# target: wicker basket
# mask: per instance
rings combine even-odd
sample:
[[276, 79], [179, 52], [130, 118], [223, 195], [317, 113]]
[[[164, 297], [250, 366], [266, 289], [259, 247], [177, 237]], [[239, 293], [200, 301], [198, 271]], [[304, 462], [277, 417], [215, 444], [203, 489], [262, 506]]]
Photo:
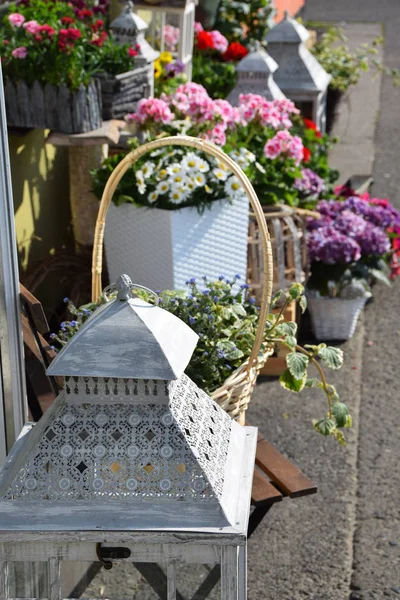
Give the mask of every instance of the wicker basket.
[[[295, 282], [304, 283], [308, 275], [308, 260], [304, 221], [301, 215], [291, 207], [285, 206], [263, 206], [264, 217], [270, 233], [273, 256], [274, 274], [273, 273], [274, 290], [287, 289]], [[262, 260], [262, 253], [260, 229], [254, 214], [250, 213], [249, 228], [248, 261], [248, 278], [252, 292], [259, 301], [263, 285]]]
[[349, 340], [354, 334], [359, 316], [369, 296], [366, 295], [355, 298], [307, 297], [307, 303], [311, 318], [314, 333], [317, 340]]
[[145, 144], [127, 155], [114, 170], [109, 179], [104, 190], [96, 223], [93, 254], [92, 273], [93, 277], [92, 292], [92, 298], [95, 302], [102, 293], [101, 275], [102, 271], [103, 243], [106, 214], [117, 186], [123, 176], [131, 165], [147, 153], [158, 148], [179, 145], [193, 148], [217, 158], [229, 168], [240, 181], [249, 200], [260, 232], [263, 264], [263, 283], [260, 304], [259, 320], [253, 348], [249, 359], [240, 367], [232, 373], [222, 386], [215, 390], [212, 394], [213, 399], [235, 419], [244, 425], [244, 418], [258, 374], [273, 349], [260, 353], [272, 290], [272, 250], [268, 230], [262, 209], [251, 183], [238, 165], [219, 148], [207, 141], [186, 136], [176, 136], [163, 138]]

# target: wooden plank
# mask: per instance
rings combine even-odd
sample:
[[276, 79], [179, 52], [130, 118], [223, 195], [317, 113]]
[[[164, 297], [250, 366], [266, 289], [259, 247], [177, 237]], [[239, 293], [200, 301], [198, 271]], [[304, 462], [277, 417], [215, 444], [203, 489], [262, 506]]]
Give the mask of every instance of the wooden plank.
[[8, 598], [8, 563], [5, 561], [1, 561], [0, 564], [0, 598], [4, 599]]
[[309, 479], [294, 465], [287, 459], [270, 443], [259, 435], [258, 440], [256, 456], [256, 464], [263, 472], [267, 474], [280, 490], [292, 498], [313, 494], [317, 492], [317, 488], [310, 479]]
[[126, 126], [126, 122], [119, 120], [111, 120], [109, 121], [104, 121], [100, 128], [85, 133], [77, 134], [65, 134], [58, 132], [52, 131], [46, 139], [46, 143], [56, 146], [82, 146], [91, 145], [114, 144], [118, 144], [121, 130]]
[[222, 548], [221, 559], [221, 600], [238, 600], [238, 548], [234, 546], [227, 546]]
[[48, 559], [48, 600], [61, 600], [61, 581], [60, 564], [60, 560], [55, 558]]
[[29, 316], [30, 316], [35, 327], [41, 334], [45, 334], [49, 332], [49, 328], [47, 320], [42, 306], [39, 300], [37, 300], [21, 283], [20, 287], [20, 291], [21, 299], [29, 312]]
[[[289, 349], [279, 343], [275, 354], [269, 357], [260, 372], [260, 375], [265, 376], [280, 376], [287, 367], [286, 362], [286, 356], [289, 352]], [[284, 318], [284, 321], [292, 321], [296, 322], [297, 314], [296, 307], [296, 303], [292, 302], [285, 310], [283, 314]], [[275, 313], [279, 312], [279, 308], [272, 311]]]
[[253, 480], [252, 495], [252, 503], [257, 506], [265, 504], [271, 504], [282, 500], [282, 495], [280, 491], [276, 488], [255, 468]]
[[167, 600], [177, 600], [176, 577], [176, 563], [169, 563], [167, 567]]

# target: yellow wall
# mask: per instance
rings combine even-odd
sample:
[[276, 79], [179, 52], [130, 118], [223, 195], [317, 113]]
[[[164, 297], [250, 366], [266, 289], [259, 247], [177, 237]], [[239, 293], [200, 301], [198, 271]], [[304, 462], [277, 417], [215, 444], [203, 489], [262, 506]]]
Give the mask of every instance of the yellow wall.
[[9, 135], [9, 145], [17, 242], [21, 272], [42, 261], [57, 249], [71, 244], [71, 221], [69, 203], [68, 162], [67, 148], [57, 148], [45, 144], [46, 132], [42, 130], [34, 130], [23, 136]]

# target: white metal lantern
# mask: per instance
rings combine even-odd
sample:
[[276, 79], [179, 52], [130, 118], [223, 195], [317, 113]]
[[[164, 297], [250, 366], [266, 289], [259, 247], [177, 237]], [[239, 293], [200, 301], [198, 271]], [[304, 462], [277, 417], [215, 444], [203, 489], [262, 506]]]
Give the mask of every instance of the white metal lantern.
[[151, 23], [151, 43], [153, 47], [159, 48], [161, 52], [168, 50], [165, 41], [165, 26], [170, 24], [179, 26], [179, 41], [176, 51], [172, 51], [172, 55], [183, 63], [185, 74], [190, 82], [192, 74], [192, 62], [194, 38], [195, 11], [197, 0], [141, 0], [135, 4], [135, 10], [145, 10], [151, 13], [152, 18]]
[[278, 64], [279, 68], [275, 76], [275, 81], [286, 96], [294, 101], [305, 117], [312, 119], [324, 134], [326, 127], [326, 100], [327, 90], [331, 77], [323, 68], [317, 60], [305, 46], [305, 42], [309, 38], [309, 34], [305, 27], [290, 17], [286, 11], [284, 19], [270, 30], [266, 37], [269, 52]]
[[0, 599], [17, 596], [7, 583], [7, 570], [10, 562], [41, 561], [48, 565], [48, 593], [31, 595], [57, 600], [65, 597], [60, 576], [61, 566], [69, 561], [102, 561], [109, 569], [114, 561], [164, 563], [168, 574], [168, 600], [176, 599], [176, 573], [183, 563], [221, 564], [221, 599], [229, 600], [246, 598], [246, 539], [256, 442], [256, 429], [238, 425], [204, 392], [183, 373], [199, 338], [188, 326], [167, 311], [132, 296], [130, 279], [123, 275], [115, 285], [119, 296], [98, 309], [62, 350], [49, 368], [47, 373], [65, 377], [64, 389], [42, 419], [16, 443], [0, 474]]
[[119, 16], [114, 19], [110, 25], [110, 30], [112, 31], [114, 39], [121, 44], [128, 43], [133, 47], [138, 46], [138, 55], [135, 59], [135, 68], [148, 66], [148, 77], [150, 88], [150, 95], [154, 96], [154, 61], [159, 57], [159, 52], [155, 51], [146, 39], [145, 35], [148, 29], [147, 23], [138, 15], [133, 11], [134, 3], [129, 0], [126, 3]]
[[246, 55], [238, 64], [236, 70], [238, 74], [238, 81], [235, 87], [226, 98], [232, 105], [237, 106], [239, 102], [239, 95], [251, 93], [260, 95], [268, 100], [284, 99], [285, 96], [276, 83], [273, 75], [278, 68], [278, 66], [274, 59], [260, 46], [256, 50]]

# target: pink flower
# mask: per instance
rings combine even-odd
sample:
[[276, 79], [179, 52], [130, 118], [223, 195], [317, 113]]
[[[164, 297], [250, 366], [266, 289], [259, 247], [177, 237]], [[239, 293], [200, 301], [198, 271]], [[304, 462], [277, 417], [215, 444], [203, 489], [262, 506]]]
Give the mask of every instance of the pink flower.
[[217, 124], [214, 128], [213, 130], [207, 132], [204, 136], [205, 139], [219, 146], [223, 146], [226, 144], [226, 140], [225, 127], [223, 124]]
[[279, 130], [276, 135], [267, 142], [264, 148], [264, 152], [267, 158], [273, 159], [282, 154], [289, 158], [293, 158], [297, 166], [301, 163], [303, 156], [303, 144], [301, 138], [297, 136], [293, 136], [286, 130]]
[[26, 47], [22, 46], [15, 48], [12, 52], [12, 56], [15, 58], [21, 59], [25, 59], [27, 55], [27, 51]]
[[23, 26], [27, 32], [32, 34], [35, 35], [40, 31], [40, 25], [34, 20], [30, 20], [32, 21], [25, 22], [23, 25]]
[[25, 20], [25, 17], [19, 13], [13, 13], [8, 16], [8, 17], [10, 24], [15, 27], [21, 27]]
[[199, 22], [195, 22], [194, 27], [195, 33], [198, 33], [204, 30], [204, 29], [201, 23]]
[[142, 125], [149, 121], [157, 122], [166, 124], [173, 120], [174, 116], [165, 100], [154, 98], [144, 98], [139, 101], [136, 108], [136, 112], [127, 116], [128, 122], [136, 122]]
[[276, 158], [281, 154], [282, 148], [280, 141], [275, 137], [269, 140], [266, 144], [264, 148], [264, 153], [266, 157], [270, 159], [274, 159]]
[[180, 29], [168, 24], [164, 26], [164, 36], [165, 46], [168, 51], [175, 51], [177, 47], [179, 41], [180, 33]]
[[227, 39], [217, 30], [214, 30], [210, 32], [213, 41], [213, 45], [214, 49], [222, 53], [224, 53], [227, 49], [229, 44]]

